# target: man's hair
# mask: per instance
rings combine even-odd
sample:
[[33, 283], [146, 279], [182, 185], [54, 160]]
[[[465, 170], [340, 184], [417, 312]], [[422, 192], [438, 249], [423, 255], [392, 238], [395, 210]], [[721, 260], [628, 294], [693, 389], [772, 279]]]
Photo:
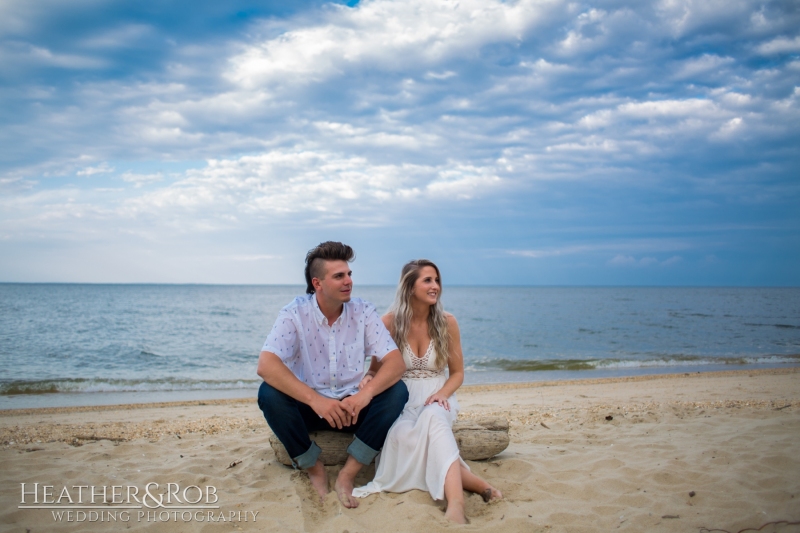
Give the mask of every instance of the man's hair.
[[312, 283], [313, 278], [323, 279], [325, 272], [325, 261], [329, 261], [340, 260], [350, 262], [355, 258], [355, 253], [351, 247], [340, 242], [328, 241], [320, 244], [308, 252], [306, 256], [305, 277], [307, 284], [306, 294], [314, 294], [315, 290]]

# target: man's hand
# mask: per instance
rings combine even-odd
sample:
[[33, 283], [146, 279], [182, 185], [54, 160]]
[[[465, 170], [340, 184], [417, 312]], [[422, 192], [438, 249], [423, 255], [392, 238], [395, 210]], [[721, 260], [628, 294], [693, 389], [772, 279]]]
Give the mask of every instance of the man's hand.
[[347, 411], [353, 425], [357, 422], [358, 416], [361, 410], [369, 404], [373, 397], [362, 391], [351, 396], [344, 398], [340, 403]]
[[350, 413], [349, 409], [344, 406], [342, 402], [319, 395], [319, 398], [316, 399], [311, 406], [312, 408], [320, 417], [325, 419], [331, 427], [341, 429], [348, 426], [355, 422]]

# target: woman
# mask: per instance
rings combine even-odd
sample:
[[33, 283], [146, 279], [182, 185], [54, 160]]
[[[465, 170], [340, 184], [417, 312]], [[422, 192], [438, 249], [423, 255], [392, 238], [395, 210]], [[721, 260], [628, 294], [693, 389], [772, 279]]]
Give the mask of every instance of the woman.
[[[458, 523], [466, 523], [463, 490], [480, 494], [485, 501], [502, 498], [502, 494], [488, 483], [472, 473], [461, 457], [451, 428], [458, 414], [458, 404], [453, 392], [463, 383], [464, 369], [459, 330], [455, 317], [444, 312], [440, 299], [441, 289], [439, 269], [430, 261], [422, 259], [410, 262], [403, 267], [394, 303], [383, 321], [402, 353], [407, 369], [403, 376], [409, 392], [409, 399], [403, 412], [390, 430], [378, 461], [375, 479], [365, 486], [355, 489], [354, 496], [361, 497], [380, 491], [403, 492], [413, 489], [427, 490], [435, 500], [445, 498], [447, 502], [446, 518]], [[361, 385], [368, 383], [381, 364], [374, 359]], [[449, 378], [445, 374], [445, 366], [449, 371]]]

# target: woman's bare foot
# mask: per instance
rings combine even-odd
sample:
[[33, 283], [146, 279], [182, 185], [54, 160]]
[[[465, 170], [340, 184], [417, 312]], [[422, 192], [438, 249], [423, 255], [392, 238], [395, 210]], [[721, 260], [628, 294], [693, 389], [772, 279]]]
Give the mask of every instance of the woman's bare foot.
[[481, 493], [482, 499], [483, 497], [484, 502], [489, 502], [493, 500], [498, 500], [503, 498], [502, 493], [498, 490], [490, 486]]
[[445, 512], [445, 517], [449, 520], [455, 523], [460, 524], [467, 524], [468, 522], [465, 513], [463, 501], [461, 502], [454, 502], [452, 503], [448, 502], [447, 508]]
[[318, 460], [316, 464], [306, 470], [312, 485], [319, 495], [320, 497], [320, 502], [323, 502], [325, 497], [329, 493], [327, 473], [323, 463]]

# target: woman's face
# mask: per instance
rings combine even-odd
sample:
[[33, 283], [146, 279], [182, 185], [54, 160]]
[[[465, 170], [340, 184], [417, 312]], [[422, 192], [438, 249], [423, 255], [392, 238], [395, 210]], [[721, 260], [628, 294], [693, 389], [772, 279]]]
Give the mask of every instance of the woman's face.
[[420, 271], [420, 275], [414, 285], [412, 293], [412, 299], [430, 305], [436, 304], [441, 290], [440, 281], [436, 269], [430, 266], [424, 266]]

